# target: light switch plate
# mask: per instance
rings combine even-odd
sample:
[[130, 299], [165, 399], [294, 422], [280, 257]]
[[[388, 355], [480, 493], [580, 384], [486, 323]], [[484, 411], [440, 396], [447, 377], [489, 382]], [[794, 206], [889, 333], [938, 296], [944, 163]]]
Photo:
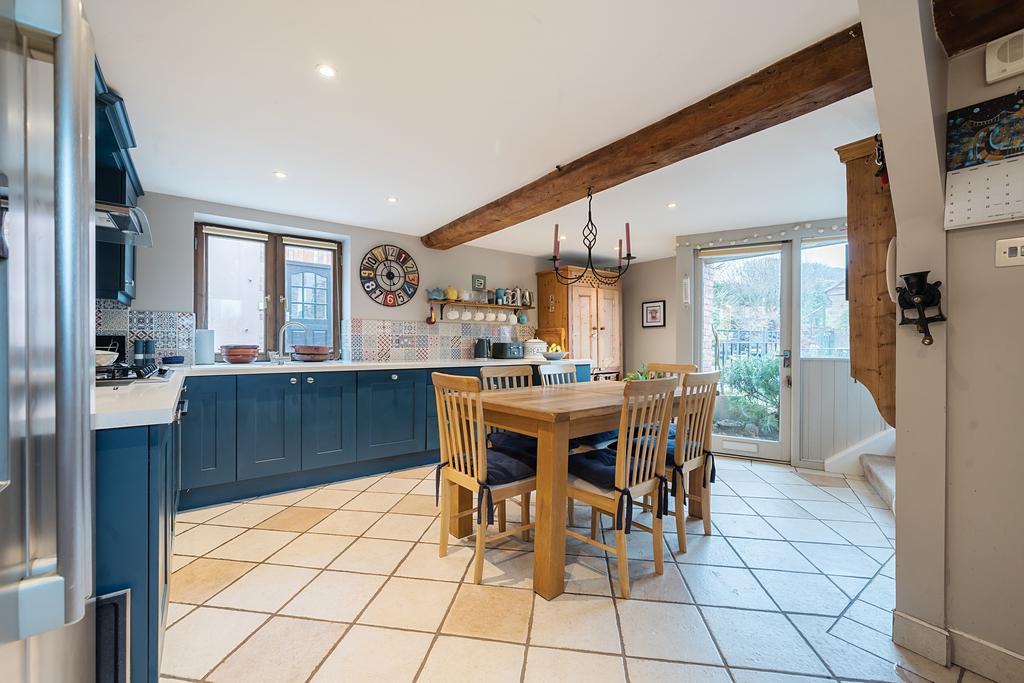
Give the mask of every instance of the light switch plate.
[[996, 267], [1024, 266], [1024, 237], [1004, 239], [996, 241]]

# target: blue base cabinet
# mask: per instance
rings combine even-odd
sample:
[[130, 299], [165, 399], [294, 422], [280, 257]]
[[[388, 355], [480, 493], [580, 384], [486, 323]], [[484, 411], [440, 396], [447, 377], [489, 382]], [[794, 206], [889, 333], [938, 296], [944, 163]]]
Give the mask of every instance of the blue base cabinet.
[[183, 398], [189, 401], [188, 413], [182, 417], [182, 460], [181, 487], [186, 489], [210, 486], [236, 481], [236, 455], [237, 451], [236, 430], [236, 378], [232, 376], [189, 377], [184, 388]]
[[98, 431], [96, 435], [96, 532], [95, 543], [97, 596], [130, 589], [131, 630], [130, 635], [130, 661], [131, 679], [137, 681], [157, 681], [166, 611], [169, 598], [170, 563], [172, 552], [174, 515], [178, 506], [177, 493], [178, 442], [175, 424]]
[[425, 450], [426, 422], [425, 390], [428, 372], [424, 370], [396, 370], [392, 371], [367, 371], [358, 373], [359, 427], [358, 432], [358, 460], [368, 460], [416, 452]]
[[307, 470], [354, 462], [357, 458], [357, 375], [352, 372], [336, 372], [332, 373], [306, 373], [302, 375], [301, 390], [301, 470]]
[[302, 390], [299, 382], [301, 373], [276, 373], [237, 376], [237, 480], [243, 480], [292, 472], [301, 469], [302, 441]]

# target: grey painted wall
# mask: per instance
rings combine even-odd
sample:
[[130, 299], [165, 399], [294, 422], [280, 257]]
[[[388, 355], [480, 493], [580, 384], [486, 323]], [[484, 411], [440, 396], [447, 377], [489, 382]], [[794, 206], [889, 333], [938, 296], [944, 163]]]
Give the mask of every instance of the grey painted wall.
[[[341, 239], [345, 245], [343, 260], [348, 288], [344, 294], [345, 317], [400, 320], [422, 320], [427, 316], [426, 289], [451, 284], [461, 289], [470, 289], [471, 274], [487, 275], [489, 287], [519, 286], [536, 292], [537, 260], [531, 257], [466, 246], [443, 251], [429, 249], [421, 244], [418, 237], [220, 204], [175, 196], [147, 193], [139, 202], [147, 214], [153, 230], [154, 248], [138, 249], [137, 308], [148, 310], [193, 311], [194, 223], [198, 217], [239, 227], [274, 227], [292, 233]], [[391, 243], [406, 249], [416, 260], [421, 274], [421, 286], [413, 300], [401, 307], [389, 308], [374, 303], [360, 289], [357, 264], [368, 249], [382, 243]], [[535, 311], [529, 313], [531, 324], [535, 324]]]
[[[679, 304], [680, 291], [676, 278], [676, 259], [672, 257], [633, 265], [623, 279], [624, 364], [626, 372], [637, 370], [644, 361], [675, 362], [676, 354], [676, 335], [677, 319], [681, 312]], [[642, 301], [666, 300], [665, 328], [642, 328]]]
[[[949, 287], [947, 431], [948, 466], [947, 551], [947, 606], [949, 627], [1024, 655], [1024, 534], [1021, 530], [1024, 519], [1024, 453], [1019, 426], [1023, 414], [1019, 391], [1024, 382], [1024, 364], [1021, 353], [1024, 327], [1024, 268], [994, 268], [995, 240], [1024, 236], [1024, 221], [1014, 223], [956, 230], [947, 233]], [[1024, 87], [1024, 76], [988, 86], [984, 85], [983, 48], [949, 61], [948, 106], [951, 110], [1003, 95]]]

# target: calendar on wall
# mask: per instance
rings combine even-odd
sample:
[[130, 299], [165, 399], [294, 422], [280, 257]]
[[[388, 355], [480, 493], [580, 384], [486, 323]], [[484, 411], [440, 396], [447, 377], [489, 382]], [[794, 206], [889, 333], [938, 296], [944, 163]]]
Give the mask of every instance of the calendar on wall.
[[965, 227], [1024, 219], [1024, 155], [1010, 159], [991, 162], [947, 172], [946, 180], [944, 226], [947, 230]]

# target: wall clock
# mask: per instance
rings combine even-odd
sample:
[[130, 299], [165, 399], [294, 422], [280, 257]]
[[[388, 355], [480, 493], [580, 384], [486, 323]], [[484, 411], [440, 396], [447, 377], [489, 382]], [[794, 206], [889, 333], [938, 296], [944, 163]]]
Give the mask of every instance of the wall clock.
[[360, 265], [360, 279], [363, 289], [370, 298], [380, 305], [391, 307], [403, 305], [412, 299], [418, 289], [419, 279], [418, 267], [410, 254], [400, 247], [385, 244], [373, 248], [365, 254]]

